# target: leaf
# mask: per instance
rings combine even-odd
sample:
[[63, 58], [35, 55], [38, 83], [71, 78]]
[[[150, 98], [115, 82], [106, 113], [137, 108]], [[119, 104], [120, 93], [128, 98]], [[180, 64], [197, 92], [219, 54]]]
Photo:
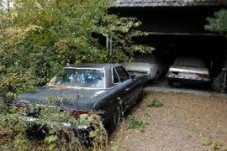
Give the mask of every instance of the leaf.
[[50, 135], [45, 137], [44, 142], [47, 142], [45, 143], [50, 144], [56, 141], [57, 139], [57, 135]]
[[219, 32], [225, 32], [226, 34], [227, 30], [227, 10], [225, 9], [221, 9], [223, 10], [220, 10], [216, 12], [215, 13], [213, 17], [211, 17], [207, 18], [208, 22], [208, 23], [209, 24], [205, 25], [205, 29], [207, 30]]

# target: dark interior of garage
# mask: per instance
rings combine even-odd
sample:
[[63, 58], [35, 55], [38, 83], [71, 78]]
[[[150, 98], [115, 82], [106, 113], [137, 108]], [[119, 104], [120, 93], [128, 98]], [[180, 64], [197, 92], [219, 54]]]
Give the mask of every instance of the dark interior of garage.
[[155, 53], [166, 61], [167, 64], [171, 65], [175, 59], [175, 58], [179, 56], [190, 57], [197, 57], [203, 59], [206, 65], [210, 70], [211, 71], [213, 76], [214, 76], [218, 75], [221, 71], [227, 54], [225, 47], [226, 49], [226, 39], [222, 36], [213, 36], [185, 35], [150, 35], [150, 36], [142, 38], [137, 39], [137, 42], [152, 46], [156, 49], [153, 53]]
[[139, 43], [155, 47], [154, 53], [158, 54], [161, 57], [170, 65], [171, 65], [176, 57], [181, 56], [194, 57], [198, 57], [203, 59], [206, 65], [210, 70], [213, 76], [217, 76], [222, 70], [223, 64], [226, 59], [227, 53], [227, 39], [222, 35], [205, 30], [205, 26], [207, 23], [207, 18], [213, 16], [214, 12], [221, 9], [221, 7], [213, 6], [190, 6], [188, 7], [147, 7], [139, 8], [141, 7], [128, 8], [115, 8], [111, 11], [121, 16], [134, 17], [138, 18], [142, 23], [140, 30], [147, 32], [150, 35], [146, 37], [141, 37], [136, 39], [136, 43]]

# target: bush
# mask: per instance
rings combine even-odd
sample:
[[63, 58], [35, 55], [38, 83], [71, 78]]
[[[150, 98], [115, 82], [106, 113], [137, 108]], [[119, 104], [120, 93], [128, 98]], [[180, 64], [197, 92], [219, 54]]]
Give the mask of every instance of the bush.
[[[0, 150], [9, 150], [30, 151], [28, 150], [41, 151], [47, 150], [51, 151], [60, 150], [62, 151], [67, 150], [80, 150], [89, 147], [93, 149], [101, 149], [105, 147], [107, 143], [107, 135], [106, 131], [101, 122], [99, 116], [92, 114], [88, 114], [82, 115], [76, 119], [70, 116], [69, 113], [61, 111], [55, 108], [45, 107], [41, 109], [36, 107], [12, 106], [9, 109], [7, 114], [0, 114]], [[87, 134], [90, 140], [84, 140], [79, 137], [82, 131], [79, 131], [77, 128], [82, 125], [86, 124], [90, 127], [92, 127]], [[29, 121], [27, 114], [30, 113], [30, 114], [38, 112], [39, 116], [35, 119], [30, 117]]]

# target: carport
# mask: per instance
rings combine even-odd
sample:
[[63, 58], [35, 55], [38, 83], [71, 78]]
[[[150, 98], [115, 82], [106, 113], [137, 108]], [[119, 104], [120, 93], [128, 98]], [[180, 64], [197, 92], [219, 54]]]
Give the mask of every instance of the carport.
[[193, 57], [197, 57], [202, 58], [205, 62], [206, 66], [211, 70], [213, 76], [214, 76], [218, 75], [221, 71], [222, 70], [223, 62], [226, 58], [226, 53], [227, 55], [226, 48], [227, 48], [225, 44], [226, 42], [226, 38], [222, 36], [214, 34], [160, 34], [157, 34], [153, 35], [149, 35], [148, 37], [144, 38], [140, 41], [153, 46], [156, 48], [156, 53], [160, 54], [160, 56], [164, 58], [164, 60], [168, 61], [168, 64], [172, 64], [176, 57], [181, 56]]
[[136, 42], [152, 46], [156, 48], [156, 53], [160, 54], [168, 62], [169, 66], [177, 56], [183, 56], [198, 57], [203, 59], [210, 70], [213, 76], [218, 76], [222, 71], [223, 63], [227, 56], [227, 38], [222, 35], [205, 30], [205, 26], [207, 23], [207, 18], [213, 16], [214, 12], [223, 8], [226, 8], [227, 5], [220, 0], [157, 0], [140, 0], [142, 1], [134, 0], [117, 0], [116, 8], [115, 6], [112, 11], [123, 16], [137, 17], [142, 23], [140, 30], [148, 32], [149, 36], [136, 39]]

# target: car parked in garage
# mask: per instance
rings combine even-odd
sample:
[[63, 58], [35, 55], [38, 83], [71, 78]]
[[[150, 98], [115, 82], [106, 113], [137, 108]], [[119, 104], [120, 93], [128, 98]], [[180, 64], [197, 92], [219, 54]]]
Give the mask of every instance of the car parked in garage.
[[[143, 92], [144, 78], [143, 76], [135, 75], [131, 76], [125, 69], [121, 64], [82, 64], [78, 65], [70, 65], [64, 68], [64, 72], [56, 76], [45, 86], [40, 88], [34, 92], [29, 92], [18, 95], [14, 102], [15, 105], [26, 104], [29, 106], [35, 104], [42, 107], [46, 105], [49, 98], [54, 96], [56, 100], [55, 104], [51, 104], [51, 106], [55, 106], [65, 111], [69, 112], [73, 115], [88, 114], [88, 113], [97, 114], [101, 117], [103, 123], [107, 130], [111, 131], [117, 127], [120, 122], [125, 111], [127, 110], [143, 98]], [[29, 114], [30, 116], [35, 115], [33, 114]], [[36, 118], [35, 116], [30, 118]], [[75, 129], [79, 129], [76, 126]]]
[[166, 66], [161, 60], [161, 59], [154, 55], [148, 55], [144, 56], [136, 56], [134, 60], [132, 62], [124, 63], [124, 66], [128, 72], [133, 73], [141, 74], [146, 75], [147, 79], [146, 81], [151, 83], [155, 83], [165, 72], [167, 67]]
[[179, 87], [183, 84], [182, 83], [194, 84], [209, 83], [211, 80], [211, 78], [209, 70], [201, 59], [192, 57], [178, 57], [173, 64], [173, 65], [170, 66], [166, 76], [170, 84], [174, 86]]

